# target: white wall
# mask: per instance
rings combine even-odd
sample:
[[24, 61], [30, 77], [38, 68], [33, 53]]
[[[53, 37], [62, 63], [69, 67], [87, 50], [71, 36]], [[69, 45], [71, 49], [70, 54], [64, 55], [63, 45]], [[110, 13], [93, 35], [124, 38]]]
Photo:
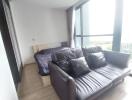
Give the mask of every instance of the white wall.
[[1, 32], [0, 34], [0, 56], [1, 54], [0, 59], [0, 100], [18, 100], [17, 94], [15, 88], [15, 87], [11, 73], [9, 65], [7, 58], [7, 57], [3, 43], [1, 36]]
[[25, 64], [34, 62], [33, 58], [32, 45], [37, 44], [43, 44], [66, 41], [68, 40], [67, 24], [66, 17], [66, 11], [61, 9], [55, 9], [45, 8], [41, 6], [37, 5], [35, 5], [17, 0], [15, 0], [10, 2], [12, 12], [13, 16], [14, 24], [15, 24], [16, 32], [19, 44], [21, 54], [23, 63]]

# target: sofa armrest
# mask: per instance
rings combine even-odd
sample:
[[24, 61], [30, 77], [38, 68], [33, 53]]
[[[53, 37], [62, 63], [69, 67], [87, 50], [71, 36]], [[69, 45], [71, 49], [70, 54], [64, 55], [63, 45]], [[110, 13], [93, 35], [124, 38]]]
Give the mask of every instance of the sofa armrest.
[[59, 96], [61, 100], [75, 100], [75, 84], [74, 79], [65, 72], [55, 64], [54, 64], [51, 62], [49, 62], [50, 75], [51, 81], [52, 84], [54, 88]]
[[104, 51], [104, 54], [106, 58], [107, 62], [108, 62], [117, 66], [118, 67], [123, 68], [128, 67], [129, 57], [130, 59], [130, 54], [120, 53], [121, 52], [108, 51]]

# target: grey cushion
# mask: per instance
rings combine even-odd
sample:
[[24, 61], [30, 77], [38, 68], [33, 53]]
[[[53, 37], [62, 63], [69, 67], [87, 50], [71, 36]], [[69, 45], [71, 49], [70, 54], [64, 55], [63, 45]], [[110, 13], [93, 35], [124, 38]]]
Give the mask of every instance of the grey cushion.
[[71, 50], [76, 56], [76, 58], [83, 57], [83, 54], [82, 49], [78, 48], [72, 48]]
[[103, 53], [104, 52], [100, 52], [96, 53], [90, 53], [89, 56], [88, 61], [90, 57], [91, 63], [91, 64], [90, 68], [93, 69], [105, 66], [107, 63], [107, 62]]
[[61, 69], [70, 74], [71, 72], [71, 68], [69, 66], [69, 61], [68, 61], [64, 59], [64, 60], [57, 61], [56, 63]]
[[63, 49], [53, 53], [52, 56], [52, 61], [56, 64], [62, 69], [69, 74], [73, 73], [72, 72], [71, 70], [70, 63], [71, 59], [75, 59], [79, 57], [83, 56], [82, 50], [76, 49], [67, 48]]
[[81, 58], [73, 59], [71, 60], [71, 64], [72, 72], [74, 76], [75, 77], [79, 77], [89, 72], [90, 72], [89, 67], [87, 64], [87, 63], [84, 57], [79, 57]]
[[68, 48], [55, 52], [52, 56], [52, 61], [56, 64], [62, 69], [69, 74], [71, 73], [70, 62], [71, 59], [75, 59], [76, 57], [76, 55], [72, 52], [70, 48]]
[[70, 48], [65, 48], [63, 49], [53, 53], [52, 56], [52, 60], [53, 62], [57, 62], [63, 60], [68, 60], [76, 58], [76, 55], [72, 52]]
[[84, 48], [82, 49], [83, 53], [83, 55], [84, 55], [87, 62], [90, 68], [91, 66], [92, 68], [92, 60], [90, 56], [91, 53], [103, 52], [102, 51], [101, 47], [92, 47], [90, 48]]

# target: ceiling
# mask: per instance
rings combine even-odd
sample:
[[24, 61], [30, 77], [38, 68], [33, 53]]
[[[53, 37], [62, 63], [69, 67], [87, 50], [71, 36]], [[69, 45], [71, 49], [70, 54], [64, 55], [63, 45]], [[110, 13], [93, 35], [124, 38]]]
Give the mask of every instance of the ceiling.
[[66, 9], [78, 2], [80, 0], [22, 0], [29, 3], [39, 4], [37, 5], [39, 5], [51, 8], [62, 8]]

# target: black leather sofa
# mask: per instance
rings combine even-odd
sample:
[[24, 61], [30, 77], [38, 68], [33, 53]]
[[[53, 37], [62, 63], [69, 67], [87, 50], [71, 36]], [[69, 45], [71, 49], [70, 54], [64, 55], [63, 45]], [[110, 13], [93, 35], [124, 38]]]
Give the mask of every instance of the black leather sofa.
[[[60, 68], [54, 61], [50, 62], [49, 63], [50, 74], [51, 82], [53, 86], [61, 100], [94, 100], [100, 95], [106, 91], [122, 82], [126, 75], [127, 76], [130, 72], [130, 68], [128, 68], [128, 66], [129, 54], [120, 53], [116, 52], [108, 51], [104, 51], [99, 47], [95, 47], [91, 48], [83, 49], [83, 54], [85, 57], [86, 59], [86, 55], [92, 53], [101, 52], [99, 51], [103, 52], [106, 59], [107, 63], [105, 66], [97, 68], [90, 68], [90, 72], [80, 77], [75, 78], [70, 75]], [[78, 52], [77, 54], [79, 54]], [[81, 55], [82, 57], [82, 54]]]

